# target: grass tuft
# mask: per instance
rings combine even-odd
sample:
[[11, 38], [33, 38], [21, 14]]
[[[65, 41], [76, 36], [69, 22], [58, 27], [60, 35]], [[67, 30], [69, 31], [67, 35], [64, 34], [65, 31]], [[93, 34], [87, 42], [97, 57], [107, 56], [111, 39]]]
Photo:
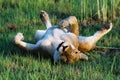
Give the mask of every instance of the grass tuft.
[[[109, 33], [102, 38], [97, 44], [99, 46], [118, 47], [119, 49], [120, 45], [120, 40], [119, 42], [120, 36], [120, 4], [120, 0], [68, 0], [0, 0], [0, 80], [81, 80], [120, 80], [120, 56], [118, 51], [115, 55], [115, 52], [110, 52], [110, 54], [108, 55], [102, 55], [97, 51], [91, 51], [87, 53], [86, 53], [89, 57], [89, 61], [81, 61], [71, 65], [69, 64], [64, 64], [60, 63], [56, 65], [57, 64], [52, 64], [50, 59], [46, 59], [42, 58], [38, 55], [39, 56], [35, 56], [29, 52], [25, 52], [21, 50], [13, 44], [12, 40], [14, 36], [15, 36], [17, 32], [22, 32], [25, 36], [25, 41], [31, 42], [35, 42], [33, 39], [35, 31], [35, 30], [40, 29], [45, 29], [44, 25], [43, 24], [39, 18], [39, 14], [40, 10], [44, 10], [48, 12], [49, 13], [52, 24], [56, 25], [60, 20], [69, 16], [72, 15], [76, 16], [78, 20], [79, 24], [83, 24], [80, 27], [80, 35], [89, 36], [96, 32], [99, 26], [100, 26], [104, 23], [102, 22], [112, 21], [113, 23], [113, 28], [110, 33]], [[89, 27], [85, 27], [90, 25], [88, 24], [93, 24]]]

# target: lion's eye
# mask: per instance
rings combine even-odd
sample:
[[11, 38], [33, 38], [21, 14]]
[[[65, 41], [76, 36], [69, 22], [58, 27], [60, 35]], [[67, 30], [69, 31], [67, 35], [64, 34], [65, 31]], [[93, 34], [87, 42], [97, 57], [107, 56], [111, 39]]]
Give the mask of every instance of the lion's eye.
[[79, 52], [74, 52], [77, 54]]

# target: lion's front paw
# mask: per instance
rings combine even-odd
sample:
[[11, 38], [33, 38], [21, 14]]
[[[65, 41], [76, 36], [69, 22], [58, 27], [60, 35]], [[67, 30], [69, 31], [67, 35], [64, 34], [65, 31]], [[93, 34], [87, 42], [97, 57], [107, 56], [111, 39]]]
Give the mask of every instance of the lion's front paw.
[[16, 44], [20, 41], [24, 40], [24, 38], [23, 34], [19, 32], [20, 33], [16, 33], [18, 34], [14, 37], [14, 41]]

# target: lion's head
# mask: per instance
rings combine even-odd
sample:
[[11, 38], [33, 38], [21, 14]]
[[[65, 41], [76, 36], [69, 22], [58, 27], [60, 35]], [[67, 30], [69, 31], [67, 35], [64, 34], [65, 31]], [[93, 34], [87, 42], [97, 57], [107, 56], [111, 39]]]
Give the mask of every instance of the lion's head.
[[59, 47], [60, 48], [57, 48], [61, 57], [61, 60], [66, 63], [73, 63], [81, 59], [88, 60], [88, 57], [86, 55], [79, 51], [79, 50], [69, 43], [65, 42], [62, 42]]

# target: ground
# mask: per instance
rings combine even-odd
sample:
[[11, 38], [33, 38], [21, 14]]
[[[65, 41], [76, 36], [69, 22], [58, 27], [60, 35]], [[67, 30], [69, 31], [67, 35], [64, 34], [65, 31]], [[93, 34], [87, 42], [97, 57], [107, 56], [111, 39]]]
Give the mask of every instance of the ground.
[[[60, 64], [54, 64], [49, 58], [45, 59], [46, 58], [41, 58], [40, 55], [35, 55], [30, 52], [25, 52], [17, 47], [13, 44], [12, 40], [14, 36], [17, 32], [23, 32], [23, 33], [25, 37], [25, 41], [28, 41], [34, 43], [33, 37], [34, 37], [35, 30], [40, 29], [45, 29], [44, 24], [40, 21], [38, 13], [39, 13], [40, 9], [44, 9], [47, 10], [50, 15], [52, 23], [56, 24], [62, 19], [69, 16], [69, 15], [73, 15], [77, 17], [79, 22], [80, 28], [80, 35], [88, 36], [93, 34], [99, 27], [99, 26], [103, 24], [103, 22], [95, 22], [91, 25], [86, 27], [81, 26], [80, 22], [84, 19], [79, 16], [83, 13], [79, 14], [78, 15], [79, 12], [77, 4], [79, 4], [71, 0], [71, 3], [76, 5], [70, 8], [66, 7], [69, 5], [64, 5], [62, 2], [64, 0], [62, 0], [54, 5], [52, 4], [54, 0], [45, 4], [45, 2], [42, 2], [41, 5], [39, 4], [41, 0], [37, 0], [39, 1], [37, 2], [33, 0], [21, 2], [21, 0], [16, 1], [12, 0], [13, 2], [10, 3], [11, 0], [7, 1], [8, 0], [4, 0], [7, 2], [3, 4], [0, 0], [0, 52], [0, 80], [17, 80], [24, 80], [29, 79], [34, 80], [38, 79], [43, 80], [80, 80], [78, 79], [87, 80], [119, 80], [120, 78], [120, 51], [115, 52], [109, 52], [105, 51], [107, 54], [100, 54], [103, 52], [94, 50], [86, 53], [88, 55], [89, 59], [88, 61], [80, 61], [73, 64], [72, 65], [68, 64], [58, 63]], [[116, 20], [110, 20], [113, 24], [113, 28], [110, 33], [109, 33], [102, 38], [97, 44], [98, 46], [115, 47], [119, 48], [120, 46], [120, 40], [119, 42], [120, 36], [120, 20], [119, 15]], [[87, 22], [87, 13], [85, 17], [85, 18]], [[64, 11], [62, 6], [64, 6], [65, 10]], [[62, 3], [62, 4], [58, 5], [58, 3]], [[56, 4], [58, 8], [57, 10], [56, 8]], [[47, 1], [49, 0], [45, 0], [43, 1]], [[120, 14], [116, 12], [118, 15]], [[6, 4], [7, 6], [4, 5]]]

